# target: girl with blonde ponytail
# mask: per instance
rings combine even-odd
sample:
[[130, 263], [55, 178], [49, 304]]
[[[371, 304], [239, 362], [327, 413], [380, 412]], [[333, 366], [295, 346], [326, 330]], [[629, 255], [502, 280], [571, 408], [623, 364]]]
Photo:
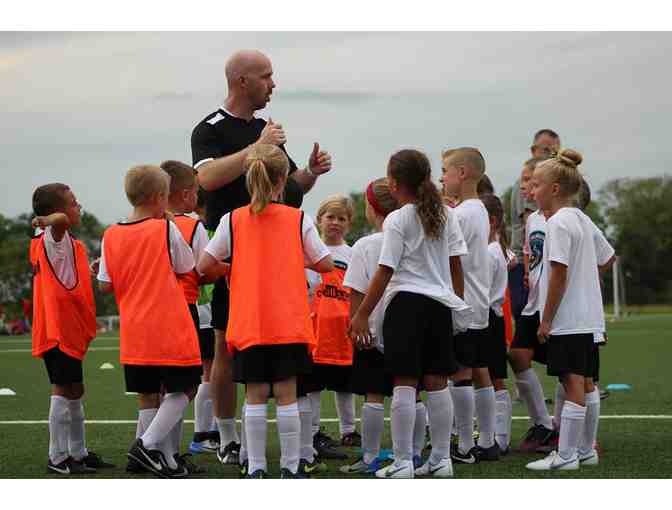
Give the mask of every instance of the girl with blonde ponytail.
[[276, 413], [281, 452], [280, 465], [282, 478], [299, 478], [300, 419], [297, 401], [296, 377], [310, 373], [311, 365], [309, 354], [315, 342], [308, 304], [308, 296], [305, 281], [305, 266], [321, 273], [332, 271], [333, 265], [329, 251], [320, 238], [312, 219], [299, 210], [279, 203], [289, 167], [287, 158], [281, 150], [272, 145], [255, 145], [245, 161], [247, 185], [252, 198], [250, 205], [238, 208], [224, 215], [198, 264], [198, 271], [203, 274], [218, 261], [231, 259], [229, 316], [226, 334], [226, 346], [233, 357], [233, 381], [246, 384], [246, 399], [244, 419], [248, 458], [248, 478], [266, 478], [267, 401], [272, 393], [276, 401]]
[[565, 399], [560, 414], [560, 428], [558, 448], [545, 458], [527, 465], [530, 470], [576, 470], [582, 465], [598, 465], [598, 452], [594, 448], [598, 428], [600, 403], [599, 391], [592, 380], [597, 376], [594, 343], [602, 339], [605, 326], [599, 272], [613, 262], [614, 250], [588, 216], [574, 206], [574, 200], [581, 187], [582, 178], [578, 168], [583, 159], [580, 153], [570, 149], [564, 149], [536, 167], [533, 175], [534, 197], [547, 219], [543, 259], [543, 271], [539, 284], [539, 298], [541, 319], [537, 334], [540, 342], [548, 345], [547, 374], [559, 377], [563, 386]]
[[[444, 206], [438, 191], [431, 180], [431, 169], [427, 157], [417, 150], [403, 150], [390, 157], [387, 178], [390, 194], [398, 200], [400, 208], [389, 213], [382, 224], [380, 258], [373, 263], [376, 269], [367, 287], [348, 280], [359, 293], [367, 292], [352, 316], [350, 335], [355, 344], [366, 349], [379, 345], [381, 329], [384, 340], [384, 369], [393, 377], [391, 425], [395, 462], [375, 472], [381, 478], [408, 478], [430, 474], [436, 477], [449, 477], [453, 474], [450, 456], [450, 436], [452, 425], [452, 402], [446, 380], [457, 368], [454, 356], [453, 331], [464, 329], [469, 321], [469, 308], [461, 298], [463, 283], [460, 256], [467, 251], [456, 215]], [[414, 454], [417, 386], [421, 382], [427, 393], [432, 447], [432, 453], [427, 463], [416, 468], [413, 461]], [[375, 339], [370, 330], [371, 316], [382, 298], [382, 328], [374, 322]], [[383, 209], [375, 193], [367, 193], [368, 203], [382, 216]], [[382, 386], [376, 393], [384, 393]]]

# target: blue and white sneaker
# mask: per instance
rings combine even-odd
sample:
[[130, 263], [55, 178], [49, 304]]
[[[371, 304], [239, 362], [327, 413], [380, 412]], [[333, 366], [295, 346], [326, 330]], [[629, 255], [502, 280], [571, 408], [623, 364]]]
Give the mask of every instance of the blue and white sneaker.
[[559, 455], [557, 451], [552, 451], [548, 456], [543, 459], [526, 464], [527, 469], [538, 471], [563, 470], [578, 470], [580, 465], [578, 456], [576, 453], [571, 459], [564, 459]]
[[423, 463], [422, 459], [420, 455], [414, 455], [413, 457], [413, 461], [414, 469], [417, 469], [423, 465]]
[[189, 453], [193, 454], [208, 453], [216, 453], [218, 449], [219, 445], [210, 439], [199, 442], [191, 441], [189, 448]]

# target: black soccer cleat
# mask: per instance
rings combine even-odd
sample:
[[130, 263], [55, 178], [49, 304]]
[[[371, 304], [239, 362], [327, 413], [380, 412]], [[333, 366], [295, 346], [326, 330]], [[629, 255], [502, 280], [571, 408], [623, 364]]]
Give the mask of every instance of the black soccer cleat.
[[202, 474], [206, 472], [206, 469], [196, 464], [192, 460], [192, 455], [188, 453], [180, 455], [175, 453], [174, 458], [179, 467], [184, 467], [189, 475], [194, 474]]
[[296, 473], [291, 472], [290, 470], [286, 468], [282, 468], [280, 474], [280, 478], [283, 479], [302, 479], [309, 478], [309, 477], [305, 475], [298, 472]]
[[127, 465], [125, 469], [126, 472], [132, 474], [141, 474], [150, 472], [141, 464], [133, 459], [129, 458]]
[[72, 475], [88, 475], [96, 473], [96, 469], [88, 467], [81, 461], [76, 461], [71, 457], [69, 457], [62, 462], [55, 465], [49, 458], [47, 466], [47, 471], [49, 474]]
[[348, 455], [338, 450], [330, 444], [330, 438], [319, 431], [313, 438], [313, 446], [319, 456], [323, 459], [346, 460]]
[[140, 438], [137, 438], [132, 444], [127, 454], [128, 458], [136, 461], [153, 474], [162, 478], [171, 478], [171, 470], [169, 468], [162, 452], [158, 450], [149, 450], [145, 448]]
[[94, 452], [89, 451], [87, 456], [82, 459], [82, 461], [87, 467], [97, 469], [108, 469], [115, 468], [116, 466], [103, 460], [101, 456]]
[[217, 451], [217, 457], [220, 463], [225, 465], [230, 464], [236, 465], [239, 464], [240, 449], [241, 447], [240, 443], [231, 442], [223, 448], [220, 447]]
[[462, 453], [457, 445], [453, 445], [450, 452], [451, 458], [454, 463], [461, 464], [475, 464], [479, 462], [477, 454], [477, 446], [472, 447], [467, 453]]
[[246, 479], [264, 479], [268, 478], [268, 474], [263, 469], [259, 469], [252, 473], [245, 476]]
[[477, 459], [477, 462], [490, 461], [500, 461], [500, 449], [496, 442], [490, 447], [486, 448], [477, 445], [476, 447], [475, 455]]
[[341, 445], [347, 447], [361, 447], [362, 441], [362, 437], [356, 430], [350, 433], [343, 436], [341, 440]]

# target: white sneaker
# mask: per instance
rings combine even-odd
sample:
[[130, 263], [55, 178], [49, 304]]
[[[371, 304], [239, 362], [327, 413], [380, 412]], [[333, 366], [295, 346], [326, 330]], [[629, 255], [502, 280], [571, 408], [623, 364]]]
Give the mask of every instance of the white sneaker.
[[394, 462], [386, 467], [375, 472], [376, 478], [403, 479], [410, 479], [414, 478], [414, 470], [412, 461], [401, 461], [400, 463]]
[[432, 475], [439, 478], [446, 478], [453, 477], [453, 468], [451, 458], [443, 458], [438, 464], [432, 464], [430, 460], [429, 460], [422, 466], [415, 470], [415, 475], [420, 476], [425, 476]]
[[563, 459], [558, 453], [557, 451], [552, 451], [548, 456], [543, 459], [526, 464], [527, 469], [538, 471], [553, 470], [575, 470], [579, 469], [579, 459], [576, 453], [571, 459], [567, 460]]
[[587, 466], [595, 466], [599, 464], [599, 456], [597, 450], [591, 449], [588, 453], [583, 453], [579, 452], [579, 464]]

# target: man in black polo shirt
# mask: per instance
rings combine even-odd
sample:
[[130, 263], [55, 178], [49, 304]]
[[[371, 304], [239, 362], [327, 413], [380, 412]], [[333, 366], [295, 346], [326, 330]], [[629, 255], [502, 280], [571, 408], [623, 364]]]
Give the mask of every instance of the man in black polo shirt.
[[[250, 204], [251, 198], [246, 188], [243, 164], [251, 146], [256, 143], [274, 144], [285, 150], [286, 137], [282, 125], [253, 116], [256, 111], [265, 108], [275, 87], [271, 62], [265, 55], [257, 51], [239, 51], [228, 59], [225, 70], [228, 88], [228, 95], [223, 105], [200, 122], [193, 130], [191, 140], [193, 165], [198, 171], [199, 184], [206, 192], [206, 225], [209, 230], [215, 230], [222, 216], [236, 208]], [[240, 446], [235, 426], [236, 388], [232, 380], [232, 364], [224, 339], [228, 318], [229, 293], [226, 283], [221, 280], [215, 284], [212, 303], [212, 324], [216, 334], [216, 345], [211, 378], [213, 394], [213, 407], [220, 435], [219, 461], [226, 464], [237, 464]], [[297, 208], [301, 206], [304, 194], [312, 188], [317, 178], [331, 169], [331, 156], [315, 143], [307, 167], [300, 170], [290, 157], [290, 175], [285, 190], [284, 200], [286, 204]]]

